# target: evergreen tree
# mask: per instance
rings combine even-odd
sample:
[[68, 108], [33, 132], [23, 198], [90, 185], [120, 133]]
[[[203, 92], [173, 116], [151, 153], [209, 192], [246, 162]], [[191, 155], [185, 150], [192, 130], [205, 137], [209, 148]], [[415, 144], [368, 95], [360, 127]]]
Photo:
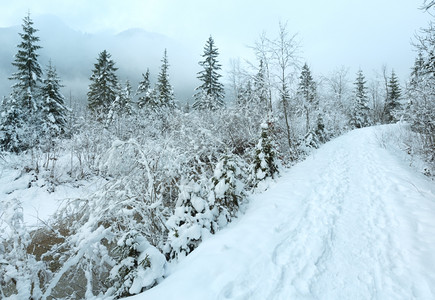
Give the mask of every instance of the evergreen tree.
[[114, 62], [111, 58], [111, 55], [105, 50], [100, 53], [91, 75], [90, 79], [91, 83], [89, 86], [89, 90], [87, 94], [88, 98], [88, 108], [94, 113], [98, 113], [107, 114], [111, 105], [119, 94], [117, 77], [115, 73], [117, 69]]
[[260, 60], [260, 63], [258, 71], [254, 78], [254, 92], [255, 98], [257, 103], [266, 109], [268, 108], [269, 91], [266, 76], [266, 69], [265, 71], [263, 60]]
[[384, 110], [384, 114], [385, 122], [387, 123], [391, 123], [397, 121], [394, 115], [394, 114], [400, 107], [401, 90], [399, 85], [397, 76], [396, 76], [394, 71], [392, 71], [392, 74], [388, 84], [388, 93], [386, 101]]
[[42, 47], [36, 44], [41, 40], [35, 34], [38, 30], [33, 27], [33, 22], [30, 18], [30, 13], [23, 20], [23, 26], [22, 24], [23, 33], [19, 33], [22, 40], [18, 46], [18, 51], [12, 64], [17, 68], [17, 72], [13, 73], [10, 79], [16, 81], [12, 88], [13, 88], [14, 97], [16, 97], [25, 113], [29, 117], [33, 117], [40, 107], [37, 96], [39, 87], [41, 82], [42, 72], [41, 67], [37, 60], [38, 56], [37, 51]]
[[217, 48], [215, 47], [213, 38], [210, 36], [204, 48], [204, 54], [201, 56], [205, 59], [198, 64], [204, 68], [204, 69], [198, 73], [198, 79], [203, 83], [195, 89], [198, 91], [195, 95], [195, 102], [193, 105], [193, 109], [206, 109], [213, 110], [224, 106], [224, 85], [218, 81], [221, 76], [218, 71], [222, 68], [217, 59], [219, 53]]
[[424, 68], [425, 68], [424, 64], [425, 64], [423, 55], [421, 51], [419, 51], [417, 58], [416, 57], [414, 65], [412, 69], [410, 82], [411, 86], [415, 88], [416, 86], [420, 81], [424, 73]]
[[169, 65], [167, 57], [167, 50], [165, 49], [163, 58], [162, 59], [162, 64], [159, 75], [158, 76], [157, 83], [156, 87], [159, 95], [160, 105], [160, 106], [173, 108], [174, 106], [175, 108], [173, 89], [169, 81], [169, 75], [168, 71]]
[[61, 94], [60, 89], [62, 86], [60, 83], [60, 79], [57, 74], [56, 69], [52, 65], [50, 61], [46, 71], [46, 77], [43, 81], [43, 85], [41, 88], [41, 97], [43, 106], [41, 111], [42, 115], [41, 121], [43, 122], [43, 126], [47, 134], [51, 137], [57, 136], [57, 135], [65, 132], [67, 108], [65, 106], [65, 97]]
[[316, 84], [313, 79], [309, 68], [306, 62], [302, 68], [300, 78], [299, 76], [300, 81], [298, 86], [297, 95], [301, 102], [302, 108], [305, 114], [306, 118], [306, 133], [310, 132], [310, 112], [317, 109], [318, 104], [316, 94]]
[[139, 96], [137, 104], [140, 109], [141, 109], [147, 106], [155, 106], [155, 104], [151, 103], [151, 94], [152, 92], [150, 80], [150, 73], [148, 68], [146, 72], [146, 73], [142, 75], [142, 79], [139, 83], [139, 85], [136, 92], [136, 96]]
[[265, 122], [261, 124], [261, 135], [259, 140], [255, 148], [255, 152], [253, 169], [253, 180], [255, 185], [267, 178], [272, 178], [278, 173], [277, 154], [275, 148], [277, 147], [271, 137], [270, 127], [269, 123]]
[[124, 87], [122, 87], [120, 94], [120, 110], [123, 114], [130, 115], [133, 113], [132, 93], [132, 87], [129, 80], [126, 80]]
[[188, 182], [182, 178], [179, 187], [179, 193], [174, 212], [172, 216], [166, 221], [166, 227], [169, 231], [166, 243], [163, 250], [168, 259], [182, 259], [190, 253], [206, 238], [217, 231], [218, 226], [214, 220], [214, 213], [207, 200], [207, 195], [204, 188], [199, 183], [192, 180]]
[[229, 154], [223, 155], [217, 164], [215, 168], [213, 177], [211, 178], [212, 190], [210, 194], [218, 211], [216, 216], [218, 225], [223, 227], [235, 217], [243, 198], [243, 193], [244, 185], [241, 179], [242, 177], [242, 168], [240, 168], [241, 164], [240, 160], [235, 156], [230, 153]]
[[37, 29], [33, 28], [33, 22], [28, 14], [23, 20], [22, 28], [23, 32], [19, 34], [21, 38], [21, 42], [18, 46], [18, 51], [12, 64], [17, 70], [9, 79], [15, 81], [12, 87], [12, 92], [9, 98], [3, 102], [1, 109], [0, 130], [0, 140], [2, 149], [8, 151], [20, 152], [36, 145], [40, 134], [40, 118], [41, 102], [38, 96], [41, 81], [42, 71], [37, 59], [38, 57], [37, 50], [41, 48], [37, 43], [40, 37], [35, 36]]
[[24, 115], [22, 107], [17, 101], [16, 97], [12, 94], [9, 98], [4, 98], [1, 104], [0, 111], [0, 149], [4, 151], [19, 152], [23, 150], [23, 137], [25, 136], [23, 115]]
[[107, 115], [107, 125], [111, 122], [117, 117], [119, 117], [127, 115], [131, 115], [133, 111], [132, 105], [131, 92], [131, 86], [129, 81], [127, 80], [123, 88], [119, 82], [117, 88], [119, 92], [114, 101], [111, 103], [109, 111]]
[[313, 79], [311, 73], [311, 72], [307, 64], [306, 62], [302, 68], [301, 74], [299, 78], [300, 80], [298, 87], [297, 94], [303, 99], [305, 103], [309, 104], [314, 105], [316, 100], [316, 84]]
[[365, 78], [361, 69], [357, 73], [357, 78], [355, 82], [355, 90], [354, 101], [353, 106], [351, 110], [350, 123], [353, 128], [360, 128], [368, 126], [370, 124], [370, 120], [369, 116], [370, 110], [368, 104], [368, 99], [366, 91], [367, 91]]

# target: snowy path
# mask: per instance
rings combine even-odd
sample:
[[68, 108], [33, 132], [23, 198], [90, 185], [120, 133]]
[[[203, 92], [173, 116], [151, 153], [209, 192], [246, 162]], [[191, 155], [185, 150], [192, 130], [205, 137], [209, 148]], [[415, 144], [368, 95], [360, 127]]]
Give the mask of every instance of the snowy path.
[[131, 299], [403, 299], [435, 299], [435, 184], [413, 170], [380, 146], [376, 137], [378, 128], [368, 128], [351, 132], [325, 145], [305, 161], [297, 165], [282, 176], [277, 183], [266, 192], [255, 197], [245, 215], [202, 245], [176, 267], [168, 278], [158, 286]]

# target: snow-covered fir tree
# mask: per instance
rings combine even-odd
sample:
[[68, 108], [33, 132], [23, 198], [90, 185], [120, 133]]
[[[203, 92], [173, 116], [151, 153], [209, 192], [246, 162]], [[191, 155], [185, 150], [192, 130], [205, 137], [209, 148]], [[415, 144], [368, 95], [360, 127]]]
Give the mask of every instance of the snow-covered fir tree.
[[116, 109], [118, 114], [123, 115], [130, 115], [132, 114], [134, 110], [133, 106], [132, 93], [132, 87], [129, 80], [126, 80], [124, 85], [119, 87], [119, 97], [118, 106]]
[[366, 82], [365, 78], [361, 69], [357, 73], [357, 77], [355, 83], [354, 82], [355, 88], [353, 102], [351, 110], [350, 121], [350, 125], [354, 128], [360, 128], [364, 127], [369, 126], [370, 122], [370, 109], [368, 105], [368, 100], [367, 93]]
[[65, 105], [65, 97], [60, 93], [61, 84], [55, 68], [50, 61], [46, 71], [46, 77], [43, 81], [43, 84], [41, 88], [41, 96], [42, 102], [41, 121], [43, 125], [45, 133], [52, 137], [56, 136], [65, 132], [66, 120], [68, 110]]
[[221, 76], [218, 71], [222, 68], [217, 59], [218, 55], [218, 50], [215, 46], [213, 38], [210, 36], [205, 45], [203, 56], [204, 60], [199, 62], [199, 65], [204, 69], [198, 73], [198, 79], [203, 83], [198, 87], [196, 88], [197, 92], [195, 95], [195, 101], [192, 107], [196, 110], [208, 109], [209, 110], [214, 110], [224, 106], [224, 85], [218, 81]]
[[313, 111], [317, 110], [318, 104], [316, 92], [316, 83], [312, 77], [311, 72], [306, 62], [302, 68], [301, 74], [299, 78], [299, 82], [297, 92], [297, 96], [300, 102], [302, 111], [305, 116], [306, 126], [306, 134], [311, 130], [310, 125], [310, 116]]
[[275, 174], [277, 174], [279, 170], [278, 166], [276, 148], [275, 142], [273, 140], [271, 134], [270, 122], [263, 122], [261, 125], [261, 134], [257, 144], [254, 150], [255, 151], [252, 172], [253, 180], [255, 185], [267, 178], [274, 178]]
[[410, 81], [410, 85], [415, 87], [420, 81], [421, 80], [424, 73], [424, 63], [425, 65], [424, 58], [422, 52], [423, 51], [419, 51], [414, 63], [414, 65], [412, 69]]
[[94, 113], [98, 115], [98, 119], [103, 119], [108, 112], [112, 103], [119, 94], [118, 81], [117, 77], [115, 73], [118, 68], [115, 67], [115, 62], [111, 59], [111, 55], [105, 50], [98, 54], [99, 55], [90, 78], [91, 82], [89, 86], [89, 90], [87, 94], [88, 98], [88, 108]]
[[131, 96], [131, 92], [132, 88], [128, 79], [123, 87], [119, 82], [117, 87], [118, 93], [115, 99], [111, 104], [107, 116], [107, 124], [111, 123], [111, 122], [117, 118], [129, 116], [133, 113], [133, 105]]
[[42, 75], [42, 69], [37, 59], [39, 55], [37, 52], [42, 47], [37, 44], [40, 40], [35, 34], [38, 30], [33, 27], [33, 22], [28, 14], [23, 20], [22, 28], [23, 32], [19, 34], [22, 40], [18, 46], [18, 51], [12, 64], [13, 66], [17, 68], [17, 72], [13, 73], [10, 79], [16, 82], [12, 87], [15, 98], [16, 96], [26, 113], [28, 113], [32, 117], [40, 107], [37, 95], [38, 94]]
[[167, 55], [167, 50], [165, 49], [163, 57], [161, 61], [162, 63], [159, 74], [157, 80], [156, 88], [158, 92], [159, 98], [160, 106], [164, 107], [175, 108], [174, 92], [169, 80], [169, 72], [168, 74], [169, 65]]
[[42, 106], [39, 94], [39, 90], [41, 82], [42, 70], [38, 62], [38, 50], [42, 47], [37, 44], [40, 39], [35, 34], [38, 30], [33, 27], [33, 22], [28, 14], [23, 20], [22, 28], [23, 32], [19, 34], [21, 38], [21, 42], [18, 46], [18, 51], [12, 64], [17, 70], [9, 79], [13, 81], [12, 92], [8, 101], [6, 101], [1, 109], [2, 115], [0, 120], [1, 140], [1, 146], [3, 150], [19, 152], [35, 146], [40, 135], [40, 111]]
[[107, 294], [112, 294], [117, 298], [121, 298], [140, 293], [144, 290], [151, 287], [156, 284], [156, 278], [152, 278], [152, 274], [160, 273], [160, 278], [163, 274], [163, 266], [166, 261], [163, 255], [154, 247], [152, 247], [145, 237], [141, 233], [134, 229], [130, 229], [125, 232], [118, 241], [114, 251], [116, 264], [110, 271], [109, 279], [112, 286]]
[[191, 252], [206, 238], [215, 233], [217, 229], [217, 225], [214, 220], [216, 213], [212, 212], [210, 203], [206, 199], [206, 189], [198, 183], [192, 180], [188, 182], [181, 180], [179, 191], [178, 198], [173, 215], [167, 220], [166, 225], [169, 231], [164, 251], [169, 259], [179, 259], [183, 258]]
[[255, 102], [257, 102], [260, 106], [264, 108], [265, 111], [269, 109], [270, 109], [269, 104], [269, 90], [267, 82], [265, 66], [264, 65], [263, 60], [260, 60], [260, 62], [258, 70], [253, 79], [254, 83], [253, 84], [253, 90], [255, 98]]
[[137, 104], [140, 109], [144, 108], [145, 107], [153, 107], [157, 106], [157, 103], [151, 103], [151, 97], [152, 91], [150, 79], [150, 73], [148, 68], [146, 72], [146, 73], [142, 75], [142, 80], [140, 81], [135, 95], [138, 96]]
[[243, 198], [244, 184], [242, 180], [242, 174], [243, 174], [240, 161], [235, 155], [230, 153], [222, 156], [222, 157], [218, 162], [215, 168], [213, 177], [211, 179], [212, 186], [210, 196], [217, 210], [217, 224], [221, 227], [225, 226], [231, 219], [235, 217]]
[[396, 121], [397, 121], [396, 118], [395, 113], [399, 110], [401, 105], [400, 101], [401, 95], [401, 91], [397, 76], [396, 75], [394, 71], [393, 70], [390, 79], [388, 83], [388, 92], [384, 108], [384, 121], [387, 123], [392, 123]]
[[23, 111], [22, 107], [17, 100], [18, 99], [12, 95], [11, 96], [3, 99], [0, 108], [0, 149], [4, 151], [19, 152], [25, 149], [23, 143], [23, 138], [26, 134], [26, 129], [23, 118]]
[[435, 29], [432, 23], [429, 27], [421, 30], [421, 34], [417, 38], [419, 42], [417, 46], [419, 54], [416, 59], [414, 67], [411, 74], [410, 84], [406, 92], [406, 96], [408, 100], [405, 116], [411, 125], [411, 129], [420, 135], [420, 140], [422, 143], [425, 160], [432, 163], [435, 159], [435, 78]]

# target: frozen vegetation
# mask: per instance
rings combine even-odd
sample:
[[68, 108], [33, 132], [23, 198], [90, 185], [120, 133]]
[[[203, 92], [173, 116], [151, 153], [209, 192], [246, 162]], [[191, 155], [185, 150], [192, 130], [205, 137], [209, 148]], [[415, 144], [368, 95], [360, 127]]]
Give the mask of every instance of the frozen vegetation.
[[[181, 102], [171, 84], [170, 54], [164, 49], [159, 74], [151, 74], [145, 66], [138, 88], [117, 77], [118, 67], [108, 51], [102, 50], [91, 70], [86, 108], [71, 100], [70, 108], [60, 90], [62, 83], [51, 61], [44, 70], [38, 62], [39, 38], [29, 13], [23, 20], [21, 40], [12, 64], [16, 71], [9, 77], [13, 83], [9, 96], [0, 101], [0, 299], [113, 299], [131, 296], [140, 299], [435, 299], [435, 234], [435, 190], [433, 181], [435, 173], [435, 32], [433, 24], [420, 31], [415, 40], [417, 56], [409, 76], [402, 85], [393, 70], [382, 69], [382, 78], [367, 79], [360, 68], [352, 84], [344, 67], [326, 76], [315, 76], [308, 63], [301, 64], [298, 39], [281, 23], [275, 36], [261, 35], [254, 47], [256, 62], [234, 66], [229, 87], [223, 85], [218, 49], [212, 35], [206, 40], [197, 77], [200, 82], [189, 101]], [[425, 9], [434, 9], [433, 1], [425, 1]]]

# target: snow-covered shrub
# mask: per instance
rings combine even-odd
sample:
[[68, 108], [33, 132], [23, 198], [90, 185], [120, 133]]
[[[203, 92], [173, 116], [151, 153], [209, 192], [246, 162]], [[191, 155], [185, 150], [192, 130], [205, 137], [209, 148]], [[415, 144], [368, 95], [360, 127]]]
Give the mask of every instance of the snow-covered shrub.
[[214, 214], [209, 203], [206, 199], [206, 194], [203, 187], [198, 183], [191, 181], [182, 183], [179, 188], [180, 191], [173, 215], [167, 220], [166, 225], [169, 231], [167, 241], [164, 250], [169, 259], [183, 258], [196, 248], [204, 239], [208, 237], [217, 230], [217, 226], [214, 221]]
[[145, 289], [152, 287], [155, 284], [163, 277], [166, 260], [163, 254], [146, 240], [147, 239], [134, 230], [126, 232], [118, 241], [117, 245], [113, 251], [117, 262], [110, 272], [109, 281], [112, 286], [114, 296], [119, 298], [131, 295], [137, 294]]
[[29, 253], [28, 248], [32, 239], [23, 222], [23, 214], [21, 204], [16, 198], [9, 201], [0, 202], [0, 237], [7, 236], [6, 231], [10, 234], [5, 240], [0, 239], [0, 295], [2, 299], [9, 297], [12, 299], [39, 299], [42, 294], [41, 287], [49, 277], [50, 273], [46, 268], [44, 262], [36, 260], [35, 256]]
[[244, 184], [242, 180], [243, 173], [242, 175], [241, 161], [235, 156], [231, 154], [225, 154], [218, 162], [214, 171], [214, 175], [211, 179], [211, 189], [209, 197], [210, 203], [214, 203], [214, 207], [218, 210], [217, 222], [220, 228], [224, 226], [234, 218], [238, 210], [244, 195]]

